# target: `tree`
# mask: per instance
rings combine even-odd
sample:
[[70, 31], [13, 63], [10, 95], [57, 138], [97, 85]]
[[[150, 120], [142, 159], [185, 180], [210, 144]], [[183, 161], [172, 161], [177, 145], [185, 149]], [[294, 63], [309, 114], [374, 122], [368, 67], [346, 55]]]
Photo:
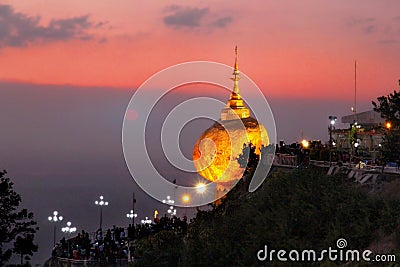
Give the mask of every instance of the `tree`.
[[37, 252], [38, 248], [38, 247], [34, 242], [34, 235], [32, 234], [26, 234], [21, 236], [17, 236], [15, 243], [14, 241], [14, 245], [13, 252], [14, 252], [20, 255], [21, 266], [22, 265], [23, 265], [24, 256], [25, 256], [25, 260], [30, 260], [29, 256], [33, 256], [33, 252]]
[[[189, 226], [185, 242], [183, 257], [181, 266], [287, 266], [291, 263], [279, 262], [276, 257], [272, 262], [263, 263], [258, 260], [255, 254], [267, 244], [269, 249], [302, 250], [311, 248], [318, 251], [334, 246], [339, 238], [344, 238], [349, 242], [349, 249], [359, 249], [368, 248], [372, 243], [379, 239], [388, 244], [387, 237], [395, 234], [399, 228], [400, 202], [368, 194], [361, 188], [345, 181], [341, 175], [328, 177], [322, 169], [312, 167], [305, 169], [297, 169], [293, 171], [275, 171], [258, 190], [252, 193], [242, 193], [237, 186], [232, 189], [220, 205], [211, 210], [199, 211]], [[333, 266], [328, 263], [319, 262], [314, 266]], [[298, 263], [299, 266], [311, 266], [309, 263]], [[389, 243], [394, 248], [396, 243]], [[380, 235], [386, 236], [380, 239]]]
[[242, 154], [238, 156], [237, 160], [241, 168], [245, 168], [244, 175], [251, 175], [254, 173], [255, 169], [256, 168], [259, 161], [260, 157], [256, 152], [256, 146], [254, 145], [251, 142], [247, 144], [243, 144]]
[[[33, 219], [33, 213], [29, 212], [25, 209], [18, 209], [21, 202], [21, 196], [13, 190], [13, 184], [10, 179], [5, 177], [6, 171], [0, 172], [0, 266], [4, 266], [5, 264], [10, 258], [13, 252], [26, 255], [30, 255], [37, 250], [37, 246], [33, 244], [33, 237], [37, 230], [36, 223]], [[13, 249], [9, 248], [12, 241], [15, 241]]]
[[374, 110], [377, 112], [381, 113], [381, 117], [389, 121], [394, 125], [399, 126], [400, 120], [400, 92], [395, 91], [386, 96], [382, 96], [377, 98], [378, 102], [372, 101], [372, 105], [374, 106]]
[[357, 142], [358, 138], [358, 131], [357, 126], [354, 122], [350, 127], [349, 138], [348, 138], [350, 146], [350, 161], [353, 162], [353, 157], [356, 156], [357, 156], [357, 147], [355, 147], [355, 143]]
[[382, 118], [384, 118], [388, 124], [384, 124], [389, 127], [384, 127], [384, 140], [382, 144], [381, 151], [381, 155], [384, 161], [394, 161], [400, 159], [400, 92], [395, 91], [386, 96], [377, 97], [378, 103], [371, 101], [375, 111], [380, 113]]

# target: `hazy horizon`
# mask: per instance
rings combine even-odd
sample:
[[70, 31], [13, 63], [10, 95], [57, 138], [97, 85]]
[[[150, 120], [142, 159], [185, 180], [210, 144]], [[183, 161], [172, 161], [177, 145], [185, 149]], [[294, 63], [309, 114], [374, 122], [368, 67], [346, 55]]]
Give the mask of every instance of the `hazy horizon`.
[[[110, 201], [110, 207], [104, 210], [104, 225], [108, 227], [115, 225], [126, 225], [130, 222], [124, 216], [131, 208], [132, 191], [136, 193], [138, 219], [152, 216], [153, 209], [159, 209], [161, 215], [165, 207], [145, 194], [135, 183], [128, 172], [122, 153], [121, 136], [122, 122], [126, 107], [134, 90], [118, 90], [103, 88], [87, 88], [81, 87], [0, 83], [0, 99], [2, 130], [0, 161], [3, 169], [7, 170], [15, 185], [15, 190], [22, 195], [23, 202], [22, 206], [33, 212], [40, 228], [36, 238], [40, 247], [39, 252], [35, 254], [33, 262], [41, 261], [50, 256], [52, 244], [52, 225], [46, 219], [55, 208], [63, 214], [65, 221], [69, 220], [80, 230], [96, 231], [98, 224], [99, 210], [93, 203], [101, 193]], [[303, 99], [280, 99], [267, 97], [275, 118], [278, 135], [278, 139], [283, 139], [289, 142], [300, 141], [302, 129], [304, 138], [328, 140], [328, 115], [348, 115], [348, 103], [340, 100], [325, 102]], [[187, 157], [198, 137], [212, 123], [206, 121], [199, 124], [188, 125], [182, 133], [182, 142], [188, 144], [182, 148]], [[170, 178], [179, 175], [178, 171], [159, 160], [164, 174]], [[229, 98], [224, 91], [218, 92], [213, 91], [214, 96], [223, 100]], [[176, 101], [190, 97], [184, 90], [176, 94]], [[368, 102], [360, 102], [358, 107], [368, 109]], [[185, 184], [185, 177], [177, 177], [178, 184]], [[159, 128], [161, 121], [154, 120], [152, 125]], [[172, 106], [162, 108], [157, 112], [163, 112]], [[162, 152], [156, 149], [155, 155]], [[211, 93], [206, 90], [203, 94]], [[62, 236], [59, 230], [58, 237]]]
[[[278, 139], [283, 139], [289, 143], [306, 139], [328, 140], [329, 115], [339, 117], [337, 127], [349, 127], [340, 123], [340, 118], [351, 113], [350, 109], [354, 104], [354, 87], [355, 61], [357, 61], [357, 113], [372, 109], [371, 101], [398, 88], [400, 61], [400, 31], [399, 0], [350, 2], [342, 0], [336, 1], [260, 1], [247, 2], [222, 0], [216, 2], [175, 0], [138, 2], [129, 0], [109, 1], [85, 0], [26, 1], [6, 0], [0, 4], [0, 111], [1, 139], [0, 168], [6, 169], [15, 184], [15, 190], [23, 196], [23, 206], [34, 212], [40, 228], [35, 238], [39, 245], [39, 252], [35, 254], [33, 263], [41, 263], [50, 256], [52, 241], [52, 226], [46, 219], [56, 208], [80, 230], [94, 231], [98, 225], [99, 210], [93, 203], [101, 193], [109, 200], [110, 206], [104, 213], [104, 226], [129, 223], [125, 215], [131, 208], [131, 194], [136, 192], [138, 218], [152, 215], [152, 209], [164, 209], [161, 205], [141, 191], [130, 176], [124, 161], [121, 142], [121, 131], [125, 109], [136, 88], [157, 72], [174, 65], [192, 61], [211, 61], [233, 66], [235, 57], [234, 49], [237, 44], [239, 51], [239, 70], [251, 78], [260, 88], [271, 108], [275, 119]], [[186, 92], [178, 91], [158, 112], [163, 113], [186, 97], [206, 95], [226, 102], [229, 93], [196, 85]], [[199, 121], [188, 125], [182, 133], [183, 152], [188, 157], [196, 139], [208, 126], [208, 121]], [[172, 177], [178, 173], [160, 160], [159, 164], [163, 172]], [[154, 121], [155, 129], [162, 122], [156, 117]], [[178, 183], [185, 184], [185, 178], [178, 177]], [[241, 94], [246, 97], [246, 89], [243, 85]], [[230, 79], [230, 73], [219, 79]], [[153, 153], [159, 156], [160, 150], [154, 149]]]

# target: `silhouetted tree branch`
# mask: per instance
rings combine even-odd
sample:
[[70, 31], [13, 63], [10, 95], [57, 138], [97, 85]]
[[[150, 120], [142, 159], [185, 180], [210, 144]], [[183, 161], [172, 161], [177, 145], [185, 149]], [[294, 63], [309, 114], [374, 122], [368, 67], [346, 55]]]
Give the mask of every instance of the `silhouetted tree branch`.
[[[34, 235], [38, 229], [36, 226], [37, 223], [33, 220], [33, 213], [29, 212], [25, 209], [19, 209], [21, 201], [21, 196], [13, 190], [13, 184], [10, 179], [5, 177], [6, 171], [0, 171], [0, 266], [4, 266], [5, 264], [11, 257], [13, 252], [24, 255], [31, 255], [37, 250], [37, 246], [33, 242]], [[15, 240], [13, 249], [10, 248], [4, 249], [4, 246], [10, 243]]]

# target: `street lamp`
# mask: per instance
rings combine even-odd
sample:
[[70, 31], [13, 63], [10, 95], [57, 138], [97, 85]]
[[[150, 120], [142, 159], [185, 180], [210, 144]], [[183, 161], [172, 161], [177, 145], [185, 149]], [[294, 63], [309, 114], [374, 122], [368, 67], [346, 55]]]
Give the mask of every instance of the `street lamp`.
[[103, 206], [108, 206], [109, 203], [106, 201], [104, 201], [104, 197], [102, 196], [100, 196], [99, 198], [99, 202], [98, 200], [95, 201], [95, 205], [101, 206], [100, 207], [100, 229], [102, 229], [102, 214]]
[[71, 227], [71, 221], [70, 223], [68, 220], [67, 225], [66, 227], [61, 228], [62, 232], [69, 234], [71, 234], [77, 231], [77, 228], [75, 227]]
[[176, 208], [175, 210], [174, 206], [170, 206], [168, 210], [167, 209], [168, 214], [172, 215], [170, 216], [175, 216], [176, 214]]
[[152, 220], [147, 217], [144, 218], [146, 219], [142, 219], [141, 222], [143, 224], [151, 224], [152, 222]]
[[53, 215], [48, 217], [48, 220], [53, 223], [54, 223], [54, 227], [53, 240], [53, 245], [55, 248], [56, 240], [56, 228], [57, 222], [61, 222], [63, 220], [63, 216], [59, 215], [58, 211], [53, 211]]
[[[66, 227], [61, 228], [62, 232], [66, 233], [70, 235], [73, 233], [75, 233], [77, 230], [77, 228], [71, 226], [71, 222], [68, 221]], [[67, 241], [68, 245], [68, 255], [70, 258], [71, 254], [70, 240], [68, 237]]]
[[301, 144], [303, 148], [307, 149], [309, 146], [309, 141], [308, 141], [304, 139], [305, 140], [302, 140]]
[[199, 206], [202, 202], [204, 193], [206, 192], [207, 188], [205, 183], [201, 182], [200, 182], [196, 184], [195, 189], [196, 187], [196, 191], [199, 195], [198, 197], [199, 199]]
[[[184, 194], [182, 197], [183, 204], [184, 203], [186, 204], [189, 203], [190, 199], [190, 196], [188, 194]], [[187, 205], [185, 208], [185, 212], [184, 216], [187, 216]]]
[[165, 199], [161, 201], [165, 204], [170, 204], [168, 205], [174, 204], [174, 200], [172, 200], [170, 196], [167, 196], [166, 199]]
[[333, 145], [332, 132], [334, 128], [335, 123], [337, 119], [337, 117], [335, 116], [329, 116], [330, 123], [329, 128], [329, 137], [330, 135], [329, 142], [329, 161], [331, 165], [332, 159], [332, 151]]
[[167, 213], [171, 215], [171, 216], [175, 216], [176, 214], [176, 209], [174, 207], [174, 203], [175, 201], [169, 196], [167, 196], [166, 199], [162, 200], [163, 203], [171, 206], [169, 208], [167, 211]]
[[130, 212], [126, 214], [126, 217], [130, 219], [132, 219], [132, 222], [134, 226], [134, 220], [137, 216], [136, 212], [135, 214], [133, 210], [130, 210]]
[[196, 186], [196, 190], [199, 194], [203, 194], [204, 193], [206, 189], [206, 185], [205, 183], [199, 182]]
[[182, 196], [182, 200], [184, 203], [188, 203], [190, 200], [190, 196], [186, 194]]

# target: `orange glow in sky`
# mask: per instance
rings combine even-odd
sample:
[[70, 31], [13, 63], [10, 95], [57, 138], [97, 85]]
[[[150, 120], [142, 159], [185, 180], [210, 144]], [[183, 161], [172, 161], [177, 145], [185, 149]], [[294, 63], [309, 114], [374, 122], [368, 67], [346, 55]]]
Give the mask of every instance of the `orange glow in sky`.
[[110, 86], [118, 88], [136, 88], [150, 76], [166, 67], [179, 63], [196, 60], [214, 61], [232, 65], [234, 45], [239, 45], [239, 69], [253, 79], [267, 95], [297, 98], [320, 98], [347, 99], [351, 97], [354, 83], [354, 59], [358, 62], [358, 84], [360, 99], [372, 99], [387, 93], [388, 88], [395, 88], [400, 77], [400, 19], [398, 12], [400, 5], [397, 0], [352, 2], [344, 1], [253, 1], [251, 5], [241, 1], [234, 2], [225, 0], [216, 2], [192, 1], [139, 1], [123, 0], [116, 2], [101, 0], [13, 1], [9, 0], [0, 5], [0, 18], [7, 22], [0, 35], [0, 80], [19, 81], [41, 84], [66, 84], [90, 86]]

